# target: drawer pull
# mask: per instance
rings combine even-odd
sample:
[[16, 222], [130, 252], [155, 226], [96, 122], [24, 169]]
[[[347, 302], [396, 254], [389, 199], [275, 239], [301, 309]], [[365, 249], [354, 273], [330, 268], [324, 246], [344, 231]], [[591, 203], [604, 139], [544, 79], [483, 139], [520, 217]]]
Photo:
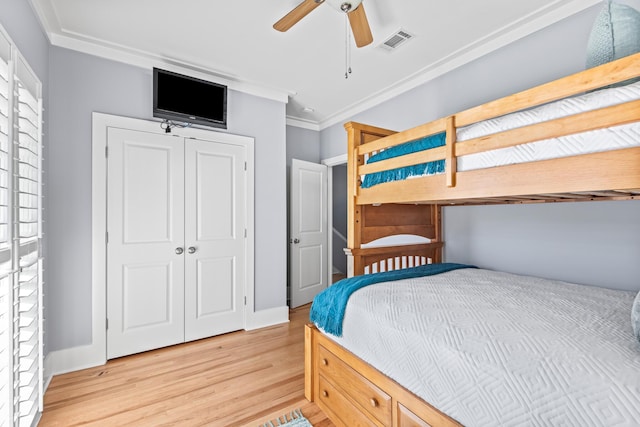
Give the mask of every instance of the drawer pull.
[[372, 398], [371, 397], [370, 402], [373, 408], [380, 406], [379, 405], [379, 404], [377, 400], [378, 399]]
[[322, 359], [322, 364], [325, 366], [329, 365], [328, 364], [328, 360], [325, 358]]
[[328, 397], [328, 393], [329, 394], [327, 390], [323, 390], [322, 393], [323, 397]]

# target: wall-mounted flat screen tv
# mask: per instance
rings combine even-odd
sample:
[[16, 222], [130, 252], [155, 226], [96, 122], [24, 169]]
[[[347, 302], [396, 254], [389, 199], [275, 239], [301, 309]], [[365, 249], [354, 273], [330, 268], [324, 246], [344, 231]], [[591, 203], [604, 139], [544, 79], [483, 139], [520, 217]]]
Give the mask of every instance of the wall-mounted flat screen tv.
[[227, 128], [227, 87], [223, 85], [168, 71], [154, 68], [153, 73], [153, 116], [158, 118], [193, 123], [222, 128]]

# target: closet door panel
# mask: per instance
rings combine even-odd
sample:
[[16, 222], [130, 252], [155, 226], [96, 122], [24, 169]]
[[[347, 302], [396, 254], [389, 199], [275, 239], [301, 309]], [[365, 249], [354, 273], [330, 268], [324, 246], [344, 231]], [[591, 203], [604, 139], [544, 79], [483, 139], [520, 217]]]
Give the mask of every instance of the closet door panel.
[[172, 184], [172, 155], [173, 147], [157, 147], [130, 141], [123, 146], [122, 159], [124, 163], [123, 167], [122, 198], [123, 242], [127, 244], [163, 242], [171, 242], [172, 233], [171, 210], [169, 206], [173, 202], [175, 188]]
[[239, 145], [188, 139], [185, 144], [185, 245], [187, 249], [185, 261], [185, 336], [188, 341], [241, 329], [244, 325], [244, 300], [246, 244], [245, 236], [246, 218], [246, 173], [245, 169], [246, 149]]
[[196, 282], [197, 286], [196, 293], [197, 299], [196, 314], [196, 318], [200, 319], [206, 316], [215, 315], [221, 313], [228, 313], [234, 310], [235, 301], [234, 297], [235, 291], [234, 286], [208, 286], [208, 278], [215, 278], [219, 284], [234, 284], [235, 268], [236, 261], [235, 257], [220, 257], [218, 258], [210, 258], [197, 261], [197, 277]]
[[171, 136], [129, 130], [110, 128], [108, 132], [108, 200], [107, 227], [108, 233], [107, 256], [107, 358], [113, 358], [183, 342], [184, 338], [184, 254], [178, 254], [184, 247], [184, 154], [182, 140]]
[[[172, 287], [171, 265], [167, 263], [152, 264], [123, 265], [122, 274], [122, 299], [123, 303], [122, 314], [122, 328], [124, 332], [133, 332], [139, 328], [144, 328], [157, 325], [171, 323]], [[144, 306], [144, 310], [139, 309]]]
[[[237, 158], [233, 155], [217, 152], [213, 153], [200, 151], [196, 155], [196, 184], [195, 205], [196, 225], [196, 240], [201, 241], [226, 241], [235, 239], [237, 230], [237, 207], [235, 202], [236, 182], [236, 176]], [[226, 146], [218, 147], [216, 151], [226, 148]], [[215, 147], [205, 147], [210, 149]]]

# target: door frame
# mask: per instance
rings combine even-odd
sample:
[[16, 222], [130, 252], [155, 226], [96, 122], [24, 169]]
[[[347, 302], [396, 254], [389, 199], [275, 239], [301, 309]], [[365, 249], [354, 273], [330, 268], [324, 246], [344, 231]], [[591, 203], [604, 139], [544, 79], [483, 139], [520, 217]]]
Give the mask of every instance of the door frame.
[[[159, 121], [145, 120], [93, 112], [92, 117], [92, 285], [92, 342], [74, 355], [74, 359], [64, 363], [73, 366], [96, 366], [107, 362], [106, 309], [106, 284], [107, 204], [107, 128], [112, 127], [130, 129], [146, 132], [164, 134]], [[245, 294], [244, 327], [251, 325], [255, 316], [254, 267], [255, 232], [254, 217], [255, 173], [254, 138], [217, 131], [186, 127], [188, 128], [173, 128], [172, 132], [176, 137], [193, 138], [245, 146], [247, 151], [246, 208], [246, 220], [247, 235], [246, 239]]]
[[327, 177], [327, 211], [328, 209], [327, 217], [328, 239], [327, 245], [328, 271], [328, 286], [332, 286], [333, 268], [333, 258], [332, 260], [333, 252], [333, 201], [333, 167], [338, 165], [347, 164], [348, 160], [347, 154], [336, 156], [322, 160], [321, 164], [328, 166]]

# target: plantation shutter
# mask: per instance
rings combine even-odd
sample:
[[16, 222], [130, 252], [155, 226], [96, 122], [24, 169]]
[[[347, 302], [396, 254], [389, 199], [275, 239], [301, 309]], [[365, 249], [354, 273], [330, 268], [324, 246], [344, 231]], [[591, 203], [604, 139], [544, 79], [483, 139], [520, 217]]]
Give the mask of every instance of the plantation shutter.
[[13, 222], [15, 233], [14, 262], [18, 272], [14, 282], [14, 317], [15, 355], [17, 355], [14, 384], [17, 400], [14, 410], [17, 417], [17, 425], [26, 427], [31, 426], [41, 411], [42, 403], [43, 371], [42, 324], [43, 320], [42, 305], [42, 260], [40, 256], [41, 168], [41, 123], [40, 84], [37, 78], [19, 55], [16, 61], [16, 69], [14, 89], [17, 97], [16, 107], [17, 130], [14, 134], [14, 199]]
[[9, 234], [9, 175], [8, 171], [9, 165], [10, 104], [10, 83], [9, 63], [11, 48], [9, 41], [0, 32], [0, 427], [8, 426], [13, 416], [13, 407], [11, 403], [13, 399], [13, 377], [12, 373], [13, 335], [12, 331], [13, 317], [12, 279], [11, 248]]
[[42, 410], [43, 376], [43, 308], [41, 243], [42, 179], [41, 154], [42, 117], [41, 84], [0, 25], [0, 427], [30, 427], [36, 425]]

